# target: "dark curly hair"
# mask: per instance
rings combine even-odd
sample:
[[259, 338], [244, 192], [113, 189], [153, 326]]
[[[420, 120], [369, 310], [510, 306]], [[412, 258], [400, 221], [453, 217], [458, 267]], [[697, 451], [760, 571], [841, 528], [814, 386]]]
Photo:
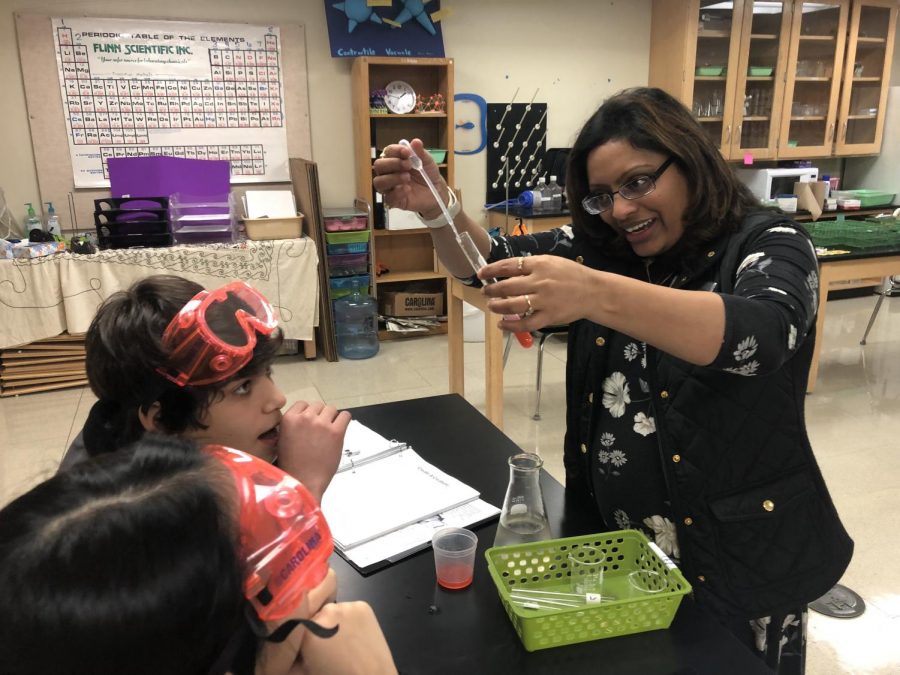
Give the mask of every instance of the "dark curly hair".
[[566, 176], [567, 197], [575, 230], [593, 241], [607, 254], [619, 257], [633, 255], [630, 246], [597, 215], [588, 214], [581, 205], [582, 199], [590, 193], [587, 171], [588, 155], [597, 147], [611, 141], [621, 140], [637, 149], [655, 152], [671, 157], [685, 178], [690, 192], [684, 216], [684, 233], [679, 241], [665, 256], [684, 266], [689, 266], [705, 244], [733, 231], [750, 211], [760, 208], [752, 193], [737, 178], [707, 134], [684, 105], [662, 89], [641, 87], [624, 90], [607, 99], [583, 126], [570, 152]]
[[[86, 334], [86, 369], [90, 387], [99, 400], [85, 426], [84, 435], [86, 451], [92, 456], [113, 451], [138, 439], [144, 432], [137, 411], [147, 412], [156, 401], [160, 406], [156, 421], [162, 431], [177, 435], [189, 429], [203, 428], [201, 421], [208, 409], [229, 382], [263, 373], [270, 367], [282, 343], [280, 329], [267, 337], [259, 335], [251, 361], [231, 379], [208, 385], [179, 387], [158, 373], [156, 369], [165, 363], [168, 355], [161, 342], [162, 335], [171, 320], [191, 298], [204, 289], [201, 285], [175, 275], [154, 275], [136, 282], [130, 288], [110, 296], [100, 307]], [[208, 321], [216, 323], [216, 332], [223, 335], [230, 331], [240, 331], [232, 309], [207, 316]]]

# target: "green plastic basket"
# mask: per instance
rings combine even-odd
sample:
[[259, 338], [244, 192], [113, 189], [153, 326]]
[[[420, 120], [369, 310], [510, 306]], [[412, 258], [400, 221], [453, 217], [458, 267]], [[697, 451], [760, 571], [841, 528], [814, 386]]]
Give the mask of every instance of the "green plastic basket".
[[[635, 530], [623, 530], [583, 536], [490, 548], [485, 553], [490, 574], [497, 588], [502, 604], [526, 650], [530, 651], [666, 628], [671, 624], [683, 596], [691, 592], [691, 587], [682, 574], [644, 534]], [[583, 547], [592, 547], [578, 552], [588, 561], [604, 556], [603, 594], [618, 598], [600, 603], [557, 609], [529, 609], [513, 603], [510, 593], [517, 589], [570, 592], [569, 554], [577, 551]], [[667, 589], [658, 593], [641, 597], [631, 597], [628, 593], [628, 574], [640, 570], [660, 572], [668, 581]]]
[[882, 247], [900, 245], [900, 225], [895, 219], [884, 219], [884, 222], [846, 220], [824, 221], [803, 223], [816, 246], [825, 248], [834, 247], [857, 249], [878, 248]]

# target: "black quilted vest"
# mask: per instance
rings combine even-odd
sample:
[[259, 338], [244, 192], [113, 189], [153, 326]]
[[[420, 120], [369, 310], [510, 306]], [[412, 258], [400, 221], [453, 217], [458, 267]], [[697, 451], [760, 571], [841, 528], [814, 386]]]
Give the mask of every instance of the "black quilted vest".
[[[804, 399], [815, 336], [813, 327], [796, 354], [772, 375], [745, 377], [689, 364], [648, 346], [648, 367], [660, 455], [677, 528], [681, 554], [680, 567], [693, 586], [696, 599], [720, 616], [760, 617], [797, 608], [821, 596], [839, 580], [851, 559], [853, 544], [840, 521], [815, 460], [805, 428]], [[606, 374], [606, 353], [603, 348], [611, 329], [583, 320], [570, 328], [567, 368], [567, 424], [565, 458], [569, 499], [587, 504], [593, 502], [595, 470], [590, 469], [602, 406], [601, 384]], [[761, 212], [748, 217], [739, 232], [710, 247], [702, 265], [677, 280], [676, 287], [731, 292], [745, 242], [773, 224], [788, 220], [779, 213]], [[575, 254], [592, 267], [639, 276], [634, 267], [615, 270], [585, 241], [576, 241]]]

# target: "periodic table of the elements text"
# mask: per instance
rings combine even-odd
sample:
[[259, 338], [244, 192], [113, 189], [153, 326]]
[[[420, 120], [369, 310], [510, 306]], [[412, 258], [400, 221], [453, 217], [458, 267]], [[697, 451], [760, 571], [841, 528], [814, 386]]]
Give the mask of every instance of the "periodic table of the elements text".
[[164, 155], [195, 159], [230, 160], [233, 182], [256, 182], [287, 179], [287, 155], [278, 28], [181, 22], [54, 18], [54, 28], [63, 105], [77, 187], [108, 186], [107, 158]]

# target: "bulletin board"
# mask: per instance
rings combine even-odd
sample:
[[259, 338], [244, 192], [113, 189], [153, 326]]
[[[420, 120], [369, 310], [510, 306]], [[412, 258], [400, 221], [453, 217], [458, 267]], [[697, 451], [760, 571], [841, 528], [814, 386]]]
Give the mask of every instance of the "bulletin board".
[[[54, 202], [64, 230], [93, 230], [93, 200], [109, 196], [108, 188], [75, 188], [74, 169], [69, 149], [71, 132], [60, 86], [58, 46], [55, 42], [52, 18], [47, 15], [16, 13], [16, 23], [20, 58], [41, 200]], [[283, 108], [288, 157], [308, 157], [312, 156], [306, 57], [305, 30], [301, 24], [278, 25], [281, 74], [283, 81]], [[253, 189], [264, 189], [269, 185], [284, 189], [284, 183], [257, 183], [252, 184]], [[234, 24], [236, 33], [246, 24]], [[148, 23], [157, 23], [156, 19], [147, 19]], [[87, 17], [71, 17], [82, 21]], [[235, 185], [235, 191], [241, 193], [241, 189]]]

